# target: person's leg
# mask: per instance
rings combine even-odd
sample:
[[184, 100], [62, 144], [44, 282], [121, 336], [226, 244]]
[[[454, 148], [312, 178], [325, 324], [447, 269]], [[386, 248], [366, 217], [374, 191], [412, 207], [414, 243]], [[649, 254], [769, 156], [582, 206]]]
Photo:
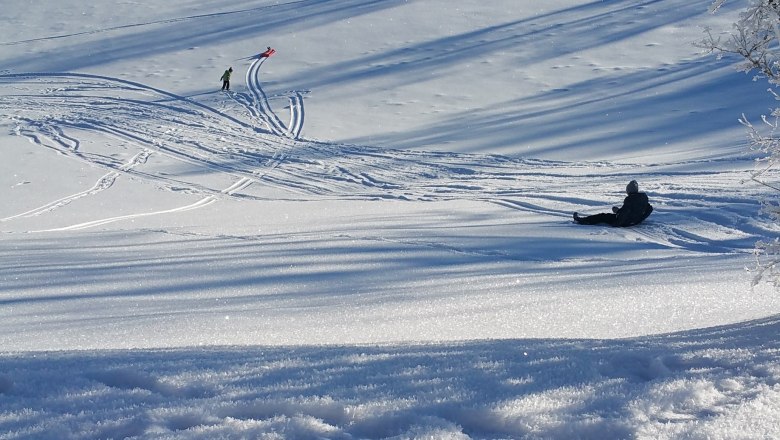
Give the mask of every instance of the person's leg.
[[583, 217], [576, 216], [575, 212], [575, 219], [579, 224], [592, 225], [603, 223], [609, 224], [613, 224], [616, 220], [617, 217], [616, 214], [610, 213], [602, 213], [589, 216]]

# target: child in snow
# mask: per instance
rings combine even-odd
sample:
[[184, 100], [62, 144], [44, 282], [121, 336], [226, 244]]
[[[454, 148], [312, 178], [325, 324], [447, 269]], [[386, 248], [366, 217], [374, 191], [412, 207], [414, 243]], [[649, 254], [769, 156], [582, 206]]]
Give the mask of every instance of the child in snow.
[[231, 66], [230, 68], [225, 71], [220, 79], [223, 81], [222, 91], [228, 90], [229, 92], [230, 86], [230, 78], [233, 70]]
[[652, 206], [648, 202], [648, 196], [644, 193], [640, 193], [637, 181], [633, 180], [627, 184], [626, 190], [627, 196], [624, 200], [623, 207], [612, 207], [613, 213], [602, 213], [584, 217], [580, 217], [577, 212], [573, 213], [574, 221], [580, 224], [592, 225], [602, 223], [618, 227], [624, 227], [638, 225], [651, 214], [653, 210]]

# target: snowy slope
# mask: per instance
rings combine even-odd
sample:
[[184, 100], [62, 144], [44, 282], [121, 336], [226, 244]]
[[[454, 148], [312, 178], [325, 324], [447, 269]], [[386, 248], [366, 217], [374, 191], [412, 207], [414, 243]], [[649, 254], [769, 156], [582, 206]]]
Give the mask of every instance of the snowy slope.
[[[90, 5], [66, 1], [7, 6], [8, 25], [0, 31], [0, 261], [0, 438], [771, 438], [780, 435], [776, 330], [780, 302], [771, 286], [750, 287], [753, 243], [778, 232], [758, 210], [767, 189], [745, 182], [754, 163], [736, 119], [742, 112], [755, 119], [773, 105], [764, 85], [734, 71], [731, 62], [701, 55], [692, 45], [705, 25], [726, 29], [736, 10], [707, 15], [708, 1], [519, 2], [376, 1], [106, 2]], [[570, 213], [609, 211], [630, 179], [638, 179], [657, 210], [642, 227], [618, 229], [572, 225]], [[219, 93], [219, 77], [229, 65], [235, 69], [231, 94]], [[256, 57], [269, 44], [279, 52], [268, 60]]]

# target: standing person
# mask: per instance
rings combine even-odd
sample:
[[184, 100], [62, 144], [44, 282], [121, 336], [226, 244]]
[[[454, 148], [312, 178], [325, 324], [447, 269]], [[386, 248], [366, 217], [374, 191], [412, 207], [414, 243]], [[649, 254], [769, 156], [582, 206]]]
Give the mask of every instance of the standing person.
[[575, 221], [580, 224], [592, 225], [602, 223], [617, 227], [624, 227], [638, 225], [652, 213], [653, 209], [648, 200], [648, 196], [644, 193], [639, 191], [637, 180], [633, 180], [628, 183], [626, 190], [627, 196], [624, 200], [623, 207], [612, 207], [613, 213], [602, 213], [584, 217], [580, 217], [576, 211], [573, 216]]
[[228, 90], [229, 92], [230, 88], [230, 78], [233, 71], [232, 67], [231, 67], [225, 71], [220, 79], [223, 81], [222, 91]]

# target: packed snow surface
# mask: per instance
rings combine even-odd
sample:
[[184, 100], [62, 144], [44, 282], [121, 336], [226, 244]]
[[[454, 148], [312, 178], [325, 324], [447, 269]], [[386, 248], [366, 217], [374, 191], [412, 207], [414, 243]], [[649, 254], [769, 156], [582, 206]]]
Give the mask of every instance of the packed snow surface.
[[[780, 437], [780, 302], [772, 285], [752, 285], [755, 243], [780, 233], [759, 208], [774, 191], [749, 180], [758, 158], [747, 146], [739, 115], [758, 120], [775, 105], [766, 85], [734, 70], [735, 59], [715, 59], [694, 46], [707, 25], [717, 32], [728, 30], [741, 5], [729, 3], [715, 16], [703, 0], [544, 1], [352, 0], [163, 1], [7, 2], [0, 39], [0, 439], [136, 438], [443, 439], [767, 439]], [[636, 178], [656, 210], [644, 224], [629, 229], [575, 225], [571, 213], [606, 212], [623, 201], [625, 184]], [[230, 93], [218, 91], [226, 68], [234, 68]], [[278, 51], [270, 59], [257, 56], [269, 45]]]

